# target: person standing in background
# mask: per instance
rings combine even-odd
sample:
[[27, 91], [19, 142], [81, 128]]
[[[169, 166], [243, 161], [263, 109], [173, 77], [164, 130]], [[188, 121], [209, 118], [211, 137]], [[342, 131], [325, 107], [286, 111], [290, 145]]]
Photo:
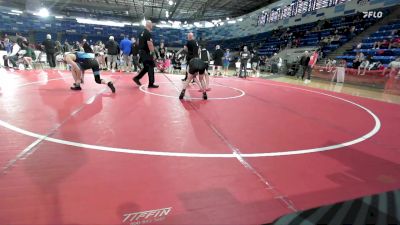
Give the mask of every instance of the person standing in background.
[[130, 54], [132, 58], [132, 62], [134, 67], [134, 71], [137, 72], [137, 71], [142, 69], [140, 64], [139, 61], [139, 48], [138, 43], [134, 37], [132, 37], [131, 40], [132, 45], [131, 46], [131, 50]]
[[64, 43], [63, 50], [65, 52], [71, 52], [71, 46], [68, 42], [67, 39]]
[[[245, 47], [244, 45], [242, 53], [241, 51], [240, 54], [240, 70], [239, 77], [244, 78], [242, 77], [246, 78], [247, 76], [247, 64], [249, 61], [251, 57], [251, 54], [246, 45]], [[242, 75], [242, 71], [244, 72], [244, 76]]]
[[120, 46], [119, 46], [121, 51], [124, 62], [124, 66], [123, 64], [124, 70], [123, 68], [119, 68], [122, 69], [126, 72], [130, 72], [131, 71], [132, 63], [132, 59], [130, 55], [132, 46], [132, 42], [128, 39], [128, 35], [124, 35], [124, 39], [120, 42]]
[[214, 60], [214, 68], [216, 68], [217, 72], [213, 74], [214, 76], [220, 74], [218, 75], [222, 75], [221, 70], [220, 72], [222, 65], [223, 67], [222, 57], [223, 59], [224, 54], [223, 50], [220, 47], [220, 45], [216, 45], [216, 52], [215, 50], [213, 58]]
[[224, 54], [223, 61], [224, 71], [224, 75], [227, 76], [229, 68], [229, 66], [231, 58], [230, 49], [226, 49], [226, 52]]
[[137, 76], [134, 77], [133, 80], [138, 86], [141, 86], [140, 79], [147, 73], [148, 73], [149, 79], [148, 88], [158, 88], [159, 86], [154, 84], [155, 80], [154, 73], [155, 62], [154, 61], [155, 54], [155, 50], [151, 33], [153, 26], [152, 22], [150, 21], [146, 21], [146, 24], [145, 29], [141, 34], [139, 40], [139, 52], [140, 58], [143, 63], [144, 67]]
[[113, 72], [115, 72], [116, 62], [117, 64], [117, 58], [119, 50], [118, 44], [114, 41], [114, 36], [110, 36], [108, 41], [105, 47], [107, 50], [107, 58], [108, 70], [110, 70]]
[[302, 69], [301, 71], [302, 71], [301, 79], [303, 80], [305, 75], [307, 72], [310, 59], [309, 54], [308, 50], [307, 52], [306, 50], [300, 59], [299, 63]]
[[89, 44], [86, 39], [83, 39], [82, 44], [83, 49], [85, 53], [93, 53], [93, 50]]
[[257, 78], [259, 75], [259, 63], [260, 59], [259, 56], [255, 50], [254, 50], [252, 54], [251, 55], [251, 67], [253, 72], [256, 76]]
[[162, 43], [161, 41], [159, 49], [158, 52], [159, 50], [159, 55], [160, 59], [165, 60], [166, 58], [167, 49], [166, 48], [163, 41]]
[[76, 41], [73, 46], [73, 50], [72, 48], [73, 52], [79, 51], [77, 52], [82, 51], [84, 50], [82, 49], [81, 51], [81, 47], [79, 41]]
[[[14, 69], [18, 70], [17, 64], [18, 58], [18, 54], [21, 49], [21, 46], [16, 42], [14, 42], [12, 46], [12, 50], [11, 51], [5, 58], [5, 63], [8, 59], [10, 61], [13, 66]], [[8, 68], [8, 63], [7, 66]]]
[[307, 79], [303, 82], [306, 84], [310, 83], [311, 81], [311, 74], [314, 67], [318, 59], [319, 55], [319, 49], [318, 49], [316, 50], [315, 50], [311, 56], [308, 64], [307, 73]]
[[4, 41], [4, 48], [7, 53], [8, 54], [3, 56], [4, 63], [4, 67], [9, 67], [8, 62], [7, 55], [11, 54], [13, 48], [13, 44], [10, 42], [9, 38], [5, 38]]
[[55, 41], [55, 55], [54, 53], [56, 60], [56, 64], [58, 65], [58, 69], [59, 67], [60, 69], [63, 64], [63, 60], [64, 56], [62, 55], [64, 55], [63, 48], [60, 42], [59, 41]]
[[56, 66], [56, 62], [55, 51], [56, 53], [55, 46], [55, 42], [52, 40], [50, 39], [52, 38], [50, 34], [47, 34], [46, 38], [47, 39], [43, 41], [42, 44], [44, 46], [44, 50], [46, 54], [47, 58], [47, 60], [51, 68], [55, 68]]

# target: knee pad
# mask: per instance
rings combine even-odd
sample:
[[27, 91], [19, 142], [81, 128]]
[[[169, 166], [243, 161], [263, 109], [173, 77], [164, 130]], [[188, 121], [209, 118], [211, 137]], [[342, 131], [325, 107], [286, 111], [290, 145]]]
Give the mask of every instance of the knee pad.
[[99, 84], [103, 83], [102, 82], [102, 80], [99, 75], [95, 75], [95, 82]]

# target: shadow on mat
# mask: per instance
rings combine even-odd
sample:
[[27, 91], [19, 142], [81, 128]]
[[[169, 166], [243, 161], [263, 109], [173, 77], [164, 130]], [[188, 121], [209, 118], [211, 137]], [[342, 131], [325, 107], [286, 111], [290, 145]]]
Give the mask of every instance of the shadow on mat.
[[[279, 225], [318, 224], [383, 224], [400, 224], [400, 196], [399, 183], [400, 177], [398, 173], [400, 170], [400, 165], [396, 163], [369, 153], [372, 149], [365, 148], [372, 145], [363, 143], [334, 151], [327, 152], [315, 153], [336, 161], [349, 169], [329, 174], [326, 178], [337, 184], [337, 188], [323, 190], [315, 192], [289, 197], [293, 202], [307, 202], [307, 198], [312, 199], [325, 199], [323, 201], [337, 197], [339, 201], [346, 199], [350, 200], [301, 211], [284, 216], [276, 220], [272, 223], [267, 223], [264, 225]], [[381, 148], [380, 153], [384, 154], [385, 149]], [[304, 183], [309, 179], [313, 178], [305, 178]], [[335, 143], [327, 143], [327, 145], [331, 145]]]
[[396, 190], [375, 195], [365, 197], [330, 205], [299, 212], [284, 216], [272, 223], [264, 225], [287, 225], [310, 224], [374, 224], [378, 225], [395, 224], [400, 224], [400, 220], [399, 213], [395, 211], [400, 209], [400, 190]]

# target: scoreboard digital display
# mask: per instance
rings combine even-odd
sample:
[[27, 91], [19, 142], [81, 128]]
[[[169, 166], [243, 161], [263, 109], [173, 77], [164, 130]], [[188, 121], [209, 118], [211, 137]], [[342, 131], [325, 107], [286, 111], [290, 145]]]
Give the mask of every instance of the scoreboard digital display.
[[289, 5], [271, 9], [272, 10], [265, 11], [260, 15], [258, 17], [258, 25], [261, 26], [267, 23], [273, 23], [283, 19], [293, 17], [297, 15], [302, 14], [324, 8], [332, 7], [352, 0], [296, 0]]

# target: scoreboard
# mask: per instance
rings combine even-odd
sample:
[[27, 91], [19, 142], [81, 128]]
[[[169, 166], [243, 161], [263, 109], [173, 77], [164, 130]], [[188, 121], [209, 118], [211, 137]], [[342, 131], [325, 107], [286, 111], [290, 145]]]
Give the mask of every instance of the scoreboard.
[[302, 14], [323, 8], [333, 7], [339, 4], [342, 4], [352, 0], [294, 0], [290, 5], [274, 8], [267, 11], [263, 11], [261, 15], [258, 16], [258, 25], [264, 25], [267, 23], [271, 23], [276, 22], [280, 20], [296, 16], [297, 15]]

